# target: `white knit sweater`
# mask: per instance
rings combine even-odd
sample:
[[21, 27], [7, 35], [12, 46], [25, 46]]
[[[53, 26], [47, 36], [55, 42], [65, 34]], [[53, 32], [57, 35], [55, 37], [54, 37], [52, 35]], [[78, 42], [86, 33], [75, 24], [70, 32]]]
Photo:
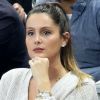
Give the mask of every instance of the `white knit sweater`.
[[[78, 82], [78, 78], [71, 72], [70, 72], [67, 74], [56, 83], [51, 90], [52, 93], [55, 98], [55, 100], [98, 100], [96, 90], [94, 81], [90, 79], [86, 79], [83, 84], [83, 86], [79, 89], [76, 88]], [[31, 71], [30, 69], [22, 68], [18, 68], [20, 69], [15, 69], [11, 70], [2, 76], [4, 77], [1, 78], [0, 85], [0, 100], [28, 100], [28, 92], [29, 82], [32, 75]]]

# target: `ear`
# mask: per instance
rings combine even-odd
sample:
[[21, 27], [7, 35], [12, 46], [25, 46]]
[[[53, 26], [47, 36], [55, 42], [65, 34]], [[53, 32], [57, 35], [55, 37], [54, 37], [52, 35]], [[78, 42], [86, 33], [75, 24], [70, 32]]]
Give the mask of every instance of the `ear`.
[[64, 47], [66, 46], [70, 38], [70, 33], [69, 32], [65, 32], [65, 34], [64, 32], [62, 38], [62, 42], [61, 46]]

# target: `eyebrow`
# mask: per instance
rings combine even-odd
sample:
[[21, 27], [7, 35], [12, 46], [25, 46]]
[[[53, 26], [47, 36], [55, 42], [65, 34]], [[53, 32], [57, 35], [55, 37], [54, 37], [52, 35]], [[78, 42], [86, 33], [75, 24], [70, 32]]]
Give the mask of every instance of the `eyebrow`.
[[33, 27], [26, 27], [26, 29], [33, 29]]
[[[41, 27], [41, 29], [52, 29], [52, 27], [51, 27], [43, 26], [45, 27]], [[35, 29], [32, 27], [26, 27], [26, 29]]]

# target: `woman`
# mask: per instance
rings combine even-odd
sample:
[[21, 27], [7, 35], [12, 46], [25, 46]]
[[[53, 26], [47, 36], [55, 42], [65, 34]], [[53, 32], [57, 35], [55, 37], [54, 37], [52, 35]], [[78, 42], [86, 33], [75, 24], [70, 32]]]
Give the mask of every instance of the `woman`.
[[69, 29], [68, 19], [65, 13], [58, 4], [42, 4], [34, 7], [32, 11], [29, 14], [27, 18], [26, 27], [26, 42], [30, 58], [33, 59], [29, 61], [29, 62], [31, 69], [15, 69], [8, 72], [2, 77], [0, 85], [0, 96], [1, 100], [98, 100], [94, 81], [90, 78], [90, 76], [86, 74], [81, 72], [78, 68], [72, 54], [71, 45], [71, 40], [70, 36]]

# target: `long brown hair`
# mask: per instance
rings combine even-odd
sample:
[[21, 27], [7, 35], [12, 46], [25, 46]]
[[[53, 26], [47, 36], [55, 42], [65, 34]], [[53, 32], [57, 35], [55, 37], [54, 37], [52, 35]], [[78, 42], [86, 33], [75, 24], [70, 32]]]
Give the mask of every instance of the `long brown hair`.
[[[28, 15], [27, 20], [29, 16], [35, 13], [45, 13], [49, 14], [53, 21], [58, 25], [59, 25], [60, 29], [60, 34], [62, 37], [64, 32], [68, 32], [70, 33], [69, 21], [67, 16], [66, 13], [59, 4], [51, 3], [46, 3], [44, 4], [36, 5], [30, 12]], [[71, 38], [70, 38], [66, 46], [62, 48], [61, 49], [60, 56], [62, 65], [63, 65], [66, 70], [71, 71], [76, 75], [77, 75], [77, 76], [79, 79], [80, 80], [78, 85], [83, 81], [85, 77], [90, 77], [89, 75], [82, 72], [78, 67], [72, 52], [71, 42]]]

